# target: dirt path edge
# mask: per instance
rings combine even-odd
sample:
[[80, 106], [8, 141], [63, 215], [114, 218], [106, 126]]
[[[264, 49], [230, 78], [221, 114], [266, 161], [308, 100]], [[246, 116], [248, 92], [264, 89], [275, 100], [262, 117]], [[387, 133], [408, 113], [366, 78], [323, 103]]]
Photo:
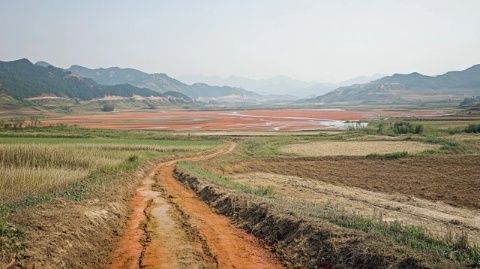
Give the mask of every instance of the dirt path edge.
[[315, 223], [289, 215], [275, 212], [266, 205], [260, 202], [253, 201], [240, 194], [233, 193], [223, 188], [205, 183], [196, 178], [175, 169], [174, 174], [175, 178], [189, 187], [203, 200], [220, 213], [234, 220], [237, 225], [246, 230], [270, 246], [287, 268], [423, 268], [451, 268], [449, 263], [445, 264], [441, 261], [432, 265], [420, 258], [407, 249], [389, 242], [383, 241], [366, 234], [335, 226], [328, 223]]

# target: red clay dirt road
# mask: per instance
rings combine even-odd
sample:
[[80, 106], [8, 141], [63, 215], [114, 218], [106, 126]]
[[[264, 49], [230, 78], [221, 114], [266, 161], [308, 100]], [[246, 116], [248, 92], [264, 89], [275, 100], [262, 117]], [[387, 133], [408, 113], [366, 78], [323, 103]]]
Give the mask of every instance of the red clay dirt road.
[[[263, 246], [251, 235], [231, 224], [228, 218], [217, 214], [203, 202], [191, 191], [172, 177], [177, 160], [160, 163], [142, 182], [130, 203], [132, 210], [125, 229], [116, 249], [112, 254], [112, 262], [108, 268], [114, 269], [133, 268], [283, 268], [270, 251]], [[189, 158], [189, 160], [207, 159], [222, 154], [227, 154], [235, 148], [235, 143], [228, 143], [216, 151], [205, 156]]]

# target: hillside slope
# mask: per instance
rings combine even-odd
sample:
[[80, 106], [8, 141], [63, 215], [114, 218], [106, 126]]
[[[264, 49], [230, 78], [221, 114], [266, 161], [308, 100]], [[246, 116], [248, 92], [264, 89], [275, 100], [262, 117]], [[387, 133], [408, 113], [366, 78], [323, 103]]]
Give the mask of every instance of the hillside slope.
[[427, 76], [415, 72], [410, 74], [396, 74], [389, 76], [364, 84], [358, 84], [339, 88], [329, 93], [310, 100], [310, 101], [322, 103], [398, 103], [461, 100], [466, 97], [480, 94], [480, 65], [476, 65], [462, 71], [453, 71], [437, 76]]
[[28, 59], [21, 59], [16, 61], [6, 62], [0, 61], [0, 88], [3, 93], [10, 96], [22, 99], [49, 96], [62, 97], [80, 100], [90, 100], [103, 98], [107, 96], [130, 97], [138, 96], [147, 98], [151, 97], [164, 99], [164, 103], [183, 103], [192, 101], [189, 97], [177, 92], [160, 93], [143, 87], [136, 87], [126, 83], [111, 85], [101, 85], [91, 79], [82, 77], [68, 71], [53, 66], [45, 62], [40, 62], [34, 65]]
[[15, 97], [24, 98], [34, 97], [44, 95], [49, 95], [72, 98], [83, 100], [88, 100], [97, 98], [101, 98], [107, 95], [113, 95], [126, 97], [130, 97], [134, 95], [145, 96], [162, 96], [156, 92], [145, 88], [140, 88], [125, 84], [121, 85], [110, 85], [108, 86], [100, 85], [90, 79], [83, 78], [65, 70], [51, 66], [46, 67], [32, 64], [28, 59], [21, 59], [16, 61], [6, 62], [0, 62], [0, 85], [7, 94]]

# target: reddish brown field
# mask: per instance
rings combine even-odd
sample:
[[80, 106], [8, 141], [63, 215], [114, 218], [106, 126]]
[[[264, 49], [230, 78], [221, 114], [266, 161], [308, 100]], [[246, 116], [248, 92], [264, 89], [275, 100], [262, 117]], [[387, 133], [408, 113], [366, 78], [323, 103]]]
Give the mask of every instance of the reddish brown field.
[[437, 156], [433, 157], [406, 158], [398, 160], [380, 160], [360, 158], [334, 157], [327, 157], [316, 159], [297, 159], [262, 161], [258, 160], [252, 161], [238, 162], [225, 169], [232, 173], [263, 172], [294, 176], [316, 180], [342, 186], [350, 186], [372, 191], [393, 194], [397, 193], [414, 196], [432, 201], [442, 201], [450, 205], [478, 209], [480, 208], [480, 196], [477, 192], [480, 188], [480, 158], [476, 156]]
[[259, 110], [219, 111], [191, 111], [171, 110], [147, 112], [120, 112], [85, 115], [66, 116], [57, 118], [53, 118], [43, 121], [44, 124], [59, 124], [76, 125], [93, 128], [131, 129], [170, 130], [180, 131], [209, 130], [266, 131], [287, 131], [310, 130], [341, 129], [345, 120], [365, 120], [388, 116], [437, 116], [434, 112], [428, 110], [415, 112], [361, 111], [306, 109], [290, 109], [268, 110]]

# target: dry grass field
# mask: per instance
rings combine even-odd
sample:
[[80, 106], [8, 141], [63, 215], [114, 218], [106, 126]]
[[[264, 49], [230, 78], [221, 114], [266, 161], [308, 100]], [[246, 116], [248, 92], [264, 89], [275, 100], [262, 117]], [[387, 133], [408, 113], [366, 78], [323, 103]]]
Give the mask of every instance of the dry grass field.
[[[136, 163], [139, 157], [148, 155], [159, 156], [175, 151], [180, 152], [195, 149], [195, 144], [190, 149], [177, 145], [174, 141], [169, 145], [142, 144], [142, 141], [132, 144], [112, 143], [92, 143], [56, 143], [40, 144], [30, 143], [36, 139], [21, 139], [17, 138], [16, 143], [6, 144], [0, 144], [0, 202], [5, 203], [48, 192], [52, 192], [64, 189], [74, 182], [85, 178], [96, 171], [111, 169], [132, 163]], [[6, 143], [10, 139], [5, 139]]]
[[440, 147], [437, 145], [428, 144], [412, 141], [354, 141], [336, 142], [332, 141], [326, 142], [316, 142], [297, 144], [286, 145], [280, 148], [281, 152], [285, 153], [311, 157], [318, 156], [363, 156], [371, 154], [384, 154], [398, 152], [416, 153], [428, 150], [434, 150]]

